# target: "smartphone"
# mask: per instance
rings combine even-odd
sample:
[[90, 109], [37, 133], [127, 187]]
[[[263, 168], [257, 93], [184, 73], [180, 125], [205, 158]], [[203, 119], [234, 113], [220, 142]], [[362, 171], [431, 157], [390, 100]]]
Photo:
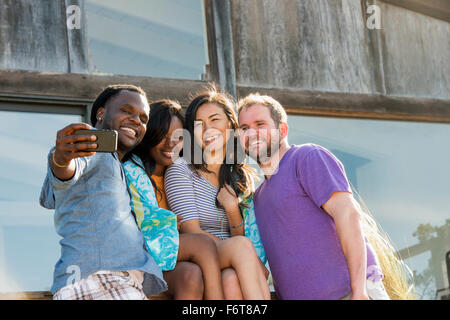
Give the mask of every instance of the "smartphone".
[[91, 130], [83, 129], [75, 131], [75, 134], [84, 135], [95, 135], [98, 139], [94, 142], [98, 145], [96, 149], [89, 149], [85, 151], [93, 152], [103, 152], [112, 153], [117, 151], [118, 134], [116, 130]]

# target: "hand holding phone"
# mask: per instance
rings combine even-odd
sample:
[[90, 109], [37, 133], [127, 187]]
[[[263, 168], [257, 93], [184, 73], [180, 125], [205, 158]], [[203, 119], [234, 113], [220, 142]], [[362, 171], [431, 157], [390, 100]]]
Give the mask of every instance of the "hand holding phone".
[[85, 150], [92, 152], [103, 152], [112, 153], [117, 151], [118, 133], [114, 130], [90, 130], [83, 129], [75, 131], [75, 135], [85, 135], [87, 136], [94, 135], [96, 138], [95, 142], [97, 146], [96, 148], [92, 148]]
[[75, 123], [67, 126], [57, 132], [55, 147], [52, 153], [51, 168], [56, 177], [62, 180], [68, 180], [74, 175], [75, 167], [72, 161], [74, 158], [93, 156], [96, 152], [116, 152], [117, 148], [117, 132], [112, 130], [92, 130], [92, 128], [89, 124], [83, 123]]
[[88, 130], [92, 128], [89, 124], [83, 123], [74, 123], [65, 127], [57, 132], [55, 146], [51, 156], [50, 165], [55, 176], [61, 180], [67, 180], [71, 178], [75, 171], [75, 166], [72, 160], [76, 158], [91, 156], [96, 153], [88, 150], [97, 148], [96, 142], [97, 137], [91, 134], [85, 135], [78, 135], [74, 133], [78, 130]]

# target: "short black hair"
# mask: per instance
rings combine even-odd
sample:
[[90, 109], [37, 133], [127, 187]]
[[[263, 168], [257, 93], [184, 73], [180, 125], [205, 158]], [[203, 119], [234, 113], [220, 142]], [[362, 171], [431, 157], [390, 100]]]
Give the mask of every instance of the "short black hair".
[[134, 85], [128, 84], [113, 84], [115, 85], [110, 85], [103, 89], [103, 90], [98, 96], [94, 102], [92, 106], [90, 119], [92, 126], [95, 126], [97, 122], [97, 113], [99, 108], [104, 107], [107, 102], [113, 97], [122, 91], [125, 90], [139, 93], [140, 94], [147, 98], [145, 91], [140, 87]]

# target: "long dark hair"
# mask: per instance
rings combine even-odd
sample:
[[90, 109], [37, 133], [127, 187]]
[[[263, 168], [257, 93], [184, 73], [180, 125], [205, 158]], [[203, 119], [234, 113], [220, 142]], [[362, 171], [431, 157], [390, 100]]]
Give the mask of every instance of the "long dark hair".
[[[172, 117], [178, 117], [183, 124], [184, 119], [181, 113], [182, 109], [178, 102], [167, 99], [162, 99], [154, 102], [150, 104], [150, 108], [149, 121], [147, 125], [147, 130], [141, 143], [124, 157], [123, 161], [130, 159], [137, 165], [144, 169], [152, 184], [155, 190], [159, 191], [152, 177], [156, 164], [155, 160], [151, 157], [149, 151], [160, 143], [166, 136], [170, 128]], [[137, 155], [141, 160], [144, 166], [143, 168], [133, 160], [132, 156], [133, 154]]]
[[[190, 167], [196, 171], [201, 169], [210, 173], [202, 156], [201, 163], [195, 163], [194, 158], [194, 154], [196, 150], [201, 150], [201, 146], [198, 145], [194, 137], [194, 124], [197, 111], [204, 103], [212, 103], [222, 108], [224, 112], [231, 124], [231, 129], [237, 132], [239, 128], [235, 110], [235, 99], [225, 92], [219, 91], [214, 84], [211, 84], [200, 92], [191, 97], [191, 101], [186, 111], [184, 126], [190, 137]], [[223, 187], [227, 184], [231, 186], [238, 196], [241, 195], [248, 197], [253, 195], [254, 187], [254, 170], [249, 166], [244, 164], [245, 154], [238, 138], [236, 135], [231, 135], [227, 143], [225, 161], [221, 166], [219, 172], [219, 189]], [[185, 149], [185, 154], [189, 151]]]

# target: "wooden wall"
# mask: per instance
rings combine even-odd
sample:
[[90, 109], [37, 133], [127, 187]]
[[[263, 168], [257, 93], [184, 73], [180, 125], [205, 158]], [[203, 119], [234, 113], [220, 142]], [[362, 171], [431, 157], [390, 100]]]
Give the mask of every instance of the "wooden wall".
[[[265, 0], [231, 0], [232, 24], [235, 54], [236, 84], [243, 86], [253, 86], [354, 93], [378, 93], [397, 96], [428, 97], [448, 99], [450, 95], [450, 23], [380, 1], [338, 0], [285, 0], [281, 1]], [[381, 30], [370, 30], [366, 27], [367, 5], [377, 4], [381, 10]]]
[[[430, 2], [442, 7], [442, 11], [430, 9], [431, 5], [422, 10], [420, 5], [413, 6], [415, 11], [403, 8], [410, 3], [417, 4], [419, 0], [232, 0], [217, 2], [205, 0], [206, 17], [211, 74], [204, 79], [216, 80], [236, 96], [266, 89], [266, 93], [273, 95], [294, 113], [317, 115], [450, 122], [450, 1], [434, 0]], [[32, 0], [1, 0], [0, 5], [0, 94], [35, 94], [91, 98], [107, 83], [127, 82], [144, 85], [155, 98], [169, 97], [182, 98], [190, 88], [203, 86], [206, 81], [172, 80], [160, 78], [90, 74], [86, 28], [68, 30], [66, 23], [66, 8], [75, 3], [82, 8], [82, 19], [85, 19], [85, 0], [36, 1]], [[381, 30], [370, 30], [366, 27], [367, 7], [374, 4], [381, 8]], [[74, 73], [86, 74], [86, 77], [75, 76]], [[51, 77], [48, 72], [59, 73]]]
[[66, 8], [71, 5], [78, 5], [81, 9], [81, 16], [84, 20], [84, 0], [37, 1], [33, 0], [1, 0], [0, 5], [0, 68], [7, 69], [20, 69], [49, 72], [76, 73], [87, 73], [89, 68], [86, 28], [75, 29], [71, 30], [67, 28], [67, 21]]

